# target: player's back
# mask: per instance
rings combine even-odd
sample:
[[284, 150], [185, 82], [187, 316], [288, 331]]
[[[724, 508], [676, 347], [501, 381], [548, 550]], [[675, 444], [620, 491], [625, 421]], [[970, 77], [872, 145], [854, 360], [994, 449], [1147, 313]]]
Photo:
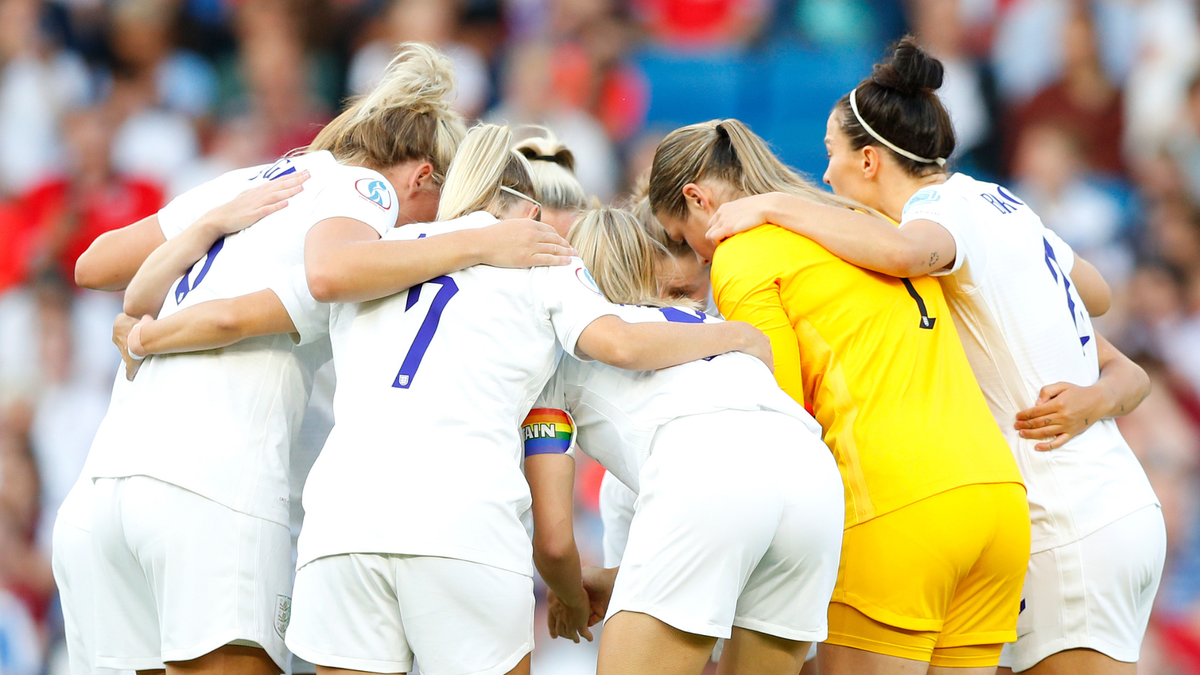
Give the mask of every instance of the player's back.
[[[639, 490], [638, 475], [648, 455], [658, 427], [677, 418], [730, 410], [748, 411], [767, 410], [783, 413], [801, 420], [818, 439], [822, 431], [813, 418], [779, 388], [768, 369], [759, 359], [737, 351], [655, 371], [629, 371], [593, 361], [562, 358], [536, 406], [556, 409], [564, 406], [574, 419], [580, 447], [630, 488]], [[659, 321], [698, 323], [721, 321], [700, 312], [676, 307], [657, 308], [636, 306], [621, 306], [618, 315], [629, 323]], [[526, 423], [526, 442], [541, 430]]]
[[[150, 357], [140, 370], [120, 412], [121, 421], [104, 429], [120, 435], [120, 443], [106, 443], [105, 448], [120, 448], [97, 460], [97, 470], [104, 476], [149, 475], [193, 491], [235, 509], [286, 524], [288, 520], [288, 447], [298, 432], [316, 368], [330, 357], [327, 340], [298, 347], [287, 334], [247, 339], [220, 349]], [[262, 183], [308, 169], [313, 175], [286, 208], [268, 216], [244, 231], [221, 238], [170, 290], [158, 317], [162, 318], [209, 300], [227, 299], [288, 284], [302, 262], [306, 232], [319, 221], [334, 216], [360, 217], [381, 231], [395, 223], [395, 210], [390, 190], [377, 172], [338, 164], [329, 153], [313, 153], [264, 166], [230, 172], [177, 198], [158, 215], [164, 234], [173, 238], [211, 209]], [[380, 202], [369, 201], [367, 186], [378, 181], [384, 195]], [[358, 193], [358, 203], [346, 200]], [[366, 180], [360, 191], [354, 183]]]
[[[846, 486], [848, 527], [950, 488], [977, 483], [1020, 482], [1018, 471], [973, 377], [939, 286], [934, 279], [901, 280], [873, 273], [846, 263], [812, 241], [769, 224], [735, 236], [719, 246], [713, 261], [713, 287], [718, 306], [727, 319], [747, 321], [766, 328], [776, 350], [776, 376], [787, 393], [809, 403], [839, 464]], [[776, 342], [781, 330], [795, 334], [790, 353]]]
[[1035, 405], [1042, 387], [1062, 381], [1086, 387], [1099, 380], [1096, 334], [1089, 314], [1070, 276], [1074, 266], [1074, 251], [1044, 225], [1036, 213], [1005, 188], [958, 173], [944, 183], [918, 191], [904, 207], [904, 221], [926, 218], [944, 225], [956, 239], [956, 260], [940, 279], [972, 367], [992, 411], [1016, 457], [1029, 490], [1035, 551], [1072, 541], [1131, 511], [1156, 501], [1145, 475], [1112, 419], [1101, 420], [1057, 450], [1044, 453], [1033, 448], [1037, 441], [1022, 440], [1013, 426], [1018, 412]]
[[[521, 471], [520, 422], [552, 373], [559, 343], [572, 350], [578, 335], [596, 316], [596, 302], [608, 307], [596, 292], [586, 289], [587, 273], [579, 261], [567, 267], [516, 269], [476, 266], [431, 280], [396, 295], [371, 302], [334, 305], [330, 316], [337, 384], [334, 400], [335, 426], [313, 468], [303, 495], [307, 521], [300, 539], [300, 562], [341, 552], [372, 551], [455, 557], [529, 574], [531, 549], [521, 518], [531, 505], [528, 487]], [[388, 239], [410, 239], [497, 222], [490, 214], [479, 212], [450, 222], [403, 226], [388, 234]], [[587, 294], [583, 302], [563, 303], [560, 298], [568, 291]], [[363, 514], [378, 514], [379, 522], [363, 522]]]

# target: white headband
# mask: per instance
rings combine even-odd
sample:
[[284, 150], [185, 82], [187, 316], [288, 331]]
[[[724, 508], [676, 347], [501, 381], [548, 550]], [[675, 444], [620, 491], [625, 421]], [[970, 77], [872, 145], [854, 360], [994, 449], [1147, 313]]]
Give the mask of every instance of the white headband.
[[849, 93], [849, 101], [851, 109], [859, 124], [874, 138], [888, 148], [900, 155], [915, 161], [928, 164], [935, 163], [940, 167], [944, 167], [946, 163], [946, 159], [941, 157], [933, 159], [924, 158], [902, 149], [885, 139], [865, 122], [858, 109], [856, 101], [856, 88]]

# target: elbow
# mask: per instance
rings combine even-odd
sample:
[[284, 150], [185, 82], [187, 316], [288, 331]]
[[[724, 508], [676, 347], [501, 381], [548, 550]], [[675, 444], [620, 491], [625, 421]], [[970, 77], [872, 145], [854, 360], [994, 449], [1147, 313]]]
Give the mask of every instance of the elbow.
[[534, 546], [534, 556], [538, 569], [551, 569], [563, 566], [571, 562], [578, 555], [573, 536], [568, 533], [558, 533], [554, 536], [544, 537], [535, 537]]
[[589, 355], [605, 364], [626, 370], [635, 370], [639, 357], [636, 341], [624, 330], [622, 325], [622, 329], [614, 330], [605, 336], [600, 353]]
[[310, 293], [315, 300], [324, 303], [330, 303], [342, 301], [343, 291], [336, 276], [321, 268], [306, 268], [306, 279]]
[[115, 290], [108, 287], [109, 282], [101, 273], [101, 268], [93, 261], [94, 255], [90, 246], [77, 260], [74, 271], [74, 280], [76, 285], [82, 288], [94, 290]]
[[915, 247], [907, 244], [904, 244], [891, 248], [883, 261], [883, 266], [875, 271], [891, 276], [901, 278], [918, 277], [926, 274], [931, 270], [926, 266], [927, 256]]
[[1111, 307], [1112, 301], [1112, 293], [1107, 283], [1103, 283], [1102, 288], [1097, 290], [1090, 302], [1086, 303], [1089, 314], [1094, 317], [1102, 316], [1108, 312]]

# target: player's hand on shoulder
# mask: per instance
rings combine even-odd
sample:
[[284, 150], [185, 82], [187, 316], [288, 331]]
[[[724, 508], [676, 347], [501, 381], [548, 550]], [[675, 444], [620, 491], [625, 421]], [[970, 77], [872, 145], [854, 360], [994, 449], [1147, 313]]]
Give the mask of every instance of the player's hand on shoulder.
[[733, 200], [722, 204], [710, 218], [706, 236], [710, 241], [719, 242], [736, 234], [760, 226], [770, 221], [769, 215], [776, 197], [775, 193], [766, 193]]
[[764, 333], [750, 324], [738, 321], [730, 321], [725, 323], [741, 333], [743, 345], [738, 351], [751, 355], [761, 360], [773, 374], [774, 370], [773, 352], [770, 340]]
[[481, 263], [495, 267], [510, 268], [523, 268], [567, 265], [570, 261], [570, 257], [579, 255], [551, 225], [528, 219], [509, 219], [475, 231], [480, 239]]
[[1064, 382], [1060, 382], [1042, 387], [1038, 400], [1034, 406], [1018, 413], [1014, 427], [1022, 438], [1033, 440], [1046, 440], [1034, 446], [1036, 450], [1043, 451], [1057, 449], [1101, 419], [1107, 407], [1106, 399], [1108, 392], [1099, 384], [1085, 387]]
[[289, 199], [303, 190], [303, 183], [309, 179], [310, 175], [308, 171], [302, 171], [290, 176], [267, 181], [253, 188], [244, 191], [232, 200], [211, 210], [202, 218], [224, 234], [233, 234], [249, 227], [265, 217], [285, 208]]

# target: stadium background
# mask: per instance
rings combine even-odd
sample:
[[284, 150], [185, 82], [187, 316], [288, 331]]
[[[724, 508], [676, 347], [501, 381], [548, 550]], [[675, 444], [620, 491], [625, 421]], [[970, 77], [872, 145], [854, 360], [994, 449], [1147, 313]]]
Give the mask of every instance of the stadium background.
[[[61, 620], [49, 567], [49, 532], [58, 505], [75, 479], [105, 407], [117, 357], [108, 340], [117, 298], [79, 290], [72, 282], [73, 261], [98, 234], [149, 215], [172, 196], [229, 169], [267, 161], [310, 140], [346, 96], [371, 86], [400, 40], [436, 42], [454, 56], [459, 79], [457, 104], [468, 117], [548, 125], [576, 151], [581, 182], [604, 202], [620, 197], [648, 163], [658, 139], [675, 126], [717, 117], [738, 117], [771, 142], [784, 159], [818, 179], [824, 167], [823, 128], [832, 103], [863, 77], [890, 41], [911, 30], [946, 64], [945, 98], [958, 131], [957, 166], [978, 176], [1001, 179], [1041, 214], [1047, 224], [1101, 269], [1117, 291], [1114, 309], [1096, 324], [1148, 370], [1155, 386], [1150, 398], [1121, 424], [1163, 501], [1171, 541], [1166, 575], [1143, 654], [1143, 674], [1200, 673], [1200, 201], [1200, 19], [1189, 0], [391, 0], [0, 0], [0, 674], [65, 674]], [[542, 630], [534, 671], [583, 674], [594, 661], [594, 648], [548, 640]], [[600, 562], [596, 465], [580, 470], [579, 538], [586, 558]]]

